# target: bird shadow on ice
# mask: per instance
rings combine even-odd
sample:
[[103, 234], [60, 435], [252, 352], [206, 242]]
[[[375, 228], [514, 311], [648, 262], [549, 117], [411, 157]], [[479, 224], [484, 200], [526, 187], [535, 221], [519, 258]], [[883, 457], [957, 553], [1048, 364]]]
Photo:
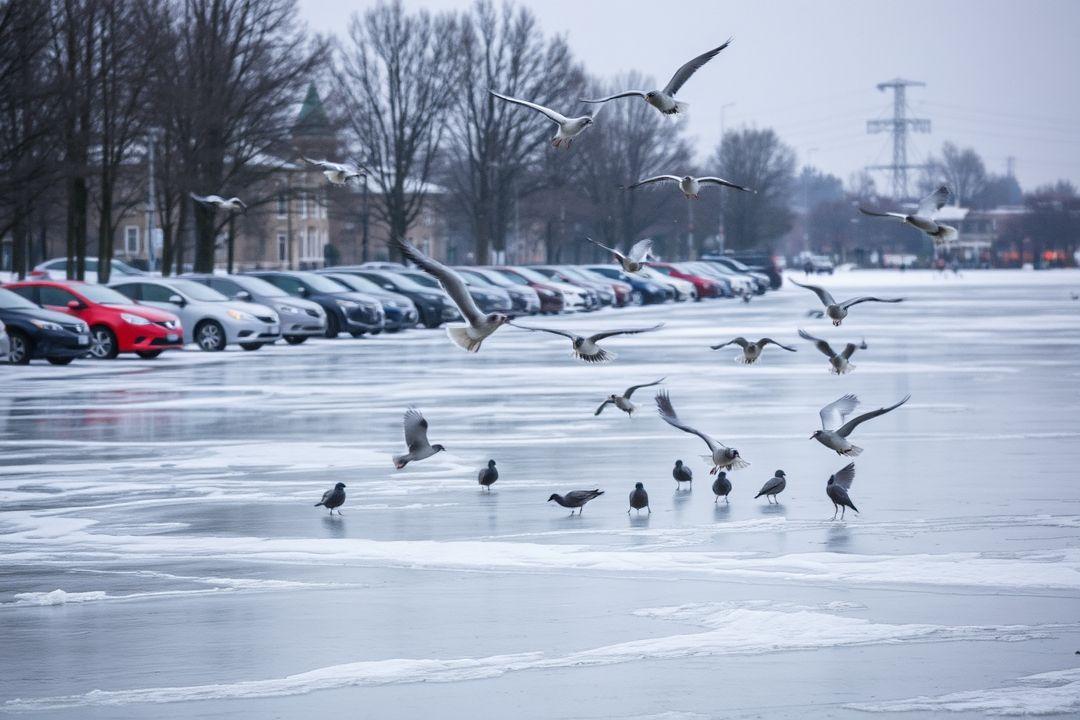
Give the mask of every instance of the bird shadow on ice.
[[714, 505], [714, 517], [717, 519], [727, 519], [730, 514], [730, 504], [725, 502], [721, 502]]
[[650, 513], [639, 514], [637, 511], [633, 511], [628, 516], [630, 528], [641, 528], [648, 527], [650, 520]]
[[770, 503], [759, 507], [760, 513], [764, 515], [779, 515], [786, 516], [786, 507], [780, 503]]
[[851, 539], [848, 526], [844, 523], [835, 523], [829, 526], [826, 538], [826, 546], [832, 549], [841, 549], [847, 547], [850, 543]]
[[332, 516], [330, 515], [323, 515], [322, 520], [323, 524], [327, 531], [328, 536], [338, 539], [345, 537], [346, 531], [344, 517], [339, 515]]

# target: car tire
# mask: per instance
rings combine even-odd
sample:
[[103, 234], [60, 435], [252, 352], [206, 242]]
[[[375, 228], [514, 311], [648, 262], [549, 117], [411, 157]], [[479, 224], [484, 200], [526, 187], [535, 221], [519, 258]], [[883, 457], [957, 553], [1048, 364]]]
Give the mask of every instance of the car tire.
[[33, 351], [33, 343], [31, 339], [22, 332], [15, 330], [9, 330], [10, 346], [9, 363], [19, 365], [28, 365]]
[[46, 357], [47, 361], [51, 364], [60, 366], [64, 366], [69, 364], [76, 358], [72, 357]]
[[350, 331], [349, 334], [354, 338], [359, 338], [363, 337], [366, 333], [365, 331]]
[[284, 340], [291, 345], [299, 345], [305, 342], [309, 338], [306, 336], [284, 336]]
[[150, 351], [136, 351], [137, 356], [143, 359], [153, 359], [159, 357], [163, 351], [159, 350], [154, 350]]
[[329, 339], [336, 338], [340, 332], [340, 324], [335, 314], [328, 314], [327, 319], [327, 324], [325, 332], [325, 337]]
[[224, 350], [227, 342], [224, 330], [219, 322], [212, 320], [203, 320], [196, 327], [194, 333], [194, 338], [201, 350], [209, 352], [218, 352]]
[[240, 343], [241, 348], [246, 351], [254, 351], [258, 350], [262, 347], [263, 343]]
[[91, 345], [90, 350], [90, 357], [99, 360], [108, 360], [115, 359], [119, 353], [118, 342], [115, 335], [108, 327], [101, 325], [95, 325], [90, 330]]

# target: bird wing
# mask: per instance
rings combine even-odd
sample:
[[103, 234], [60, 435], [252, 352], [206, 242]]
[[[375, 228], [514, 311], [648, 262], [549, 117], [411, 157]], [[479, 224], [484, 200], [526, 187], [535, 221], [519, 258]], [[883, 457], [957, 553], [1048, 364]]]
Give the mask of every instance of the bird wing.
[[590, 237], [586, 236], [585, 240], [599, 247], [608, 251], [621, 258], [627, 257], [620, 252], [607, 246], [600, 243], [594, 240]]
[[575, 334], [551, 328], [533, 327], [519, 325], [511, 322], [510, 325], [522, 329], [535, 332], [545, 332], [562, 336], [573, 340], [577, 338]]
[[429, 447], [429, 442], [427, 437], [428, 423], [426, 419], [418, 409], [410, 408], [405, 412], [403, 421], [406, 444], [410, 452], [414, 452]]
[[667, 392], [661, 391], [656, 394], [656, 401], [661, 418], [670, 425], [685, 432], [696, 435], [705, 441], [711, 452], [715, 451], [718, 447], [725, 448], [728, 447], [718, 442], [709, 436], [681, 422], [676, 414]]
[[188, 194], [190, 194], [191, 198], [199, 202], [206, 203], [215, 203], [224, 202], [223, 198], [217, 195], [200, 196], [192, 192]]
[[248, 206], [238, 197], [234, 197], [229, 200], [238, 204], [242, 209], [246, 210]]
[[301, 158], [308, 163], [322, 168], [326, 170], [341, 172], [345, 172], [350, 171], [348, 167], [342, 164], [336, 163], [326, 160], [315, 160], [302, 155]]
[[904, 213], [888, 212], [874, 211], [859, 207], [860, 212], [866, 215], [874, 217], [884, 217], [896, 219], [903, 221], [907, 220], [908, 216]]
[[431, 258], [414, 246], [400, 238], [395, 238], [392, 242], [401, 253], [415, 263], [423, 270], [437, 279], [439, 283], [451, 298], [460, 311], [463, 317], [472, 325], [478, 325], [484, 322], [486, 317], [479, 309], [468, 290], [467, 286], [458, 273], [439, 262]]
[[573, 503], [584, 503], [604, 493], [598, 490], [581, 490], [579, 491], [573, 491], [567, 494], [564, 498], [566, 500]]
[[541, 105], [527, 101], [511, 97], [489, 90], [490, 94], [505, 101], [532, 109], [543, 114], [556, 123], [560, 125], [564, 124], [568, 122], [568, 118], [557, 112]]
[[876, 302], [895, 303], [902, 302], [904, 298], [879, 298], [871, 296], [864, 296], [862, 297], [856, 298], [843, 302], [840, 306], [846, 309], [858, 304], [865, 302]]
[[811, 335], [803, 330], [799, 329], [799, 335], [804, 339], [813, 342], [818, 350], [830, 358], [834, 357], [835, 353], [827, 341], [824, 340]]
[[330, 499], [335, 490], [331, 489], [324, 492], [321, 499], [320, 504], [324, 504]]
[[758, 495], [767, 494], [771, 491], [779, 486], [783, 481], [782, 479], [774, 476], [764, 483]]
[[853, 461], [831, 476], [833, 482], [843, 488], [845, 491], [850, 489], [854, 479], [855, 473], [855, 466]]
[[747, 192], [757, 192], [748, 187], [742, 186], [718, 177], [711, 176], [697, 178], [698, 182], [706, 184], [714, 184], [732, 188]]
[[627, 90], [603, 98], [591, 99], [579, 98], [579, 102], [592, 103], [603, 103], [615, 99], [627, 97], [640, 97], [644, 98], [646, 95], [646, 91], [640, 90]]
[[757, 345], [761, 348], [768, 344], [774, 344], [783, 349], [793, 352], [797, 352], [796, 348], [790, 347], [782, 344], [770, 338], [764, 337], [757, 341]]
[[636, 262], [643, 262], [648, 257], [652, 255], [652, 239], [643, 239], [632, 245], [627, 257]]
[[839, 425], [855, 408], [859, 403], [858, 398], [852, 394], [846, 394], [837, 400], [823, 407], [819, 412], [823, 430], [829, 430], [831, 426]]
[[682, 179], [674, 175], [658, 175], [640, 180], [628, 186], [628, 189], [633, 189], [645, 185], [662, 182], [672, 181], [678, 183]]
[[614, 403], [609, 399], [607, 399], [598, 407], [594, 413], [594, 417], [600, 415], [606, 406]]
[[819, 286], [811, 285], [805, 285], [791, 278], [792, 283], [800, 287], [810, 290], [816, 294], [823, 305], [827, 306], [835, 304], [835, 301], [829, 292]]
[[942, 208], [950, 195], [950, 193], [946, 185], [941, 185], [932, 193], [919, 202], [915, 215], [925, 217], [929, 217]]
[[851, 343], [847, 343], [844, 350], [840, 354], [843, 359], [847, 360], [851, 358], [854, 353], [858, 348], [858, 345]]
[[899, 407], [905, 403], [911, 398], [909, 394], [900, 401], [892, 406], [880, 408], [860, 415], [847, 422], [835, 431], [842, 437], [847, 437], [856, 427], [862, 423], [887, 413]]
[[717, 350], [730, 345], [734, 344], [744, 349], [748, 346], [748, 342], [745, 338], [740, 336], [733, 339], [727, 342], [717, 345], [711, 346], [710, 345], [711, 349]]
[[650, 383], [631, 386], [624, 393], [623, 397], [628, 400], [635, 391], [641, 388], [654, 386], [662, 383], [667, 378], [662, 378]]
[[694, 58], [679, 68], [666, 85], [663, 91], [665, 94], [674, 95], [693, 74], [723, 50], [733, 41], [731, 37], [725, 43]]
[[606, 338], [618, 335], [627, 334], [637, 334], [654, 331], [663, 327], [664, 323], [659, 323], [651, 327], [643, 328], [627, 329], [607, 331], [590, 336], [588, 339], [594, 343]]

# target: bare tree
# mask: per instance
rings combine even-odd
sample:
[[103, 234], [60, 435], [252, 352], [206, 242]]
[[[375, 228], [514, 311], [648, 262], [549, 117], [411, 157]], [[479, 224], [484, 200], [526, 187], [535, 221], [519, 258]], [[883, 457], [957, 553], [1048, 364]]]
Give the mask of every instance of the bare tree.
[[930, 192], [943, 181], [948, 186], [953, 196], [953, 202], [958, 205], [968, 203], [983, 190], [987, 182], [987, 174], [983, 160], [973, 148], [960, 148], [952, 142], [944, 142], [940, 158], [930, 158], [920, 186], [925, 192]]
[[794, 181], [795, 153], [781, 141], [773, 130], [744, 129], [725, 133], [713, 159], [713, 165], [721, 176], [755, 189], [755, 193], [723, 193], [721, 202], [727, 245], [734, 248], [748, 248], [758, 246], [778, 238], [790, 229], [793, 222], [789, 205]]
[[377, 191], [373, 200], [375, 217], [387, 225], [391, 238], [403, 238], [423, 207], [438, 150], [446, 125], [446, 116], [454, 102], [459, 52], [452, 41], [457, 35], [457, 21], [449, 14], [433, 15], [425, 11], [408, 15], [399, 0], [394, 0], [352, 17], [337, 82], [346, 110], [346, 126], [352, 142], [370, 172], [370, 179]]

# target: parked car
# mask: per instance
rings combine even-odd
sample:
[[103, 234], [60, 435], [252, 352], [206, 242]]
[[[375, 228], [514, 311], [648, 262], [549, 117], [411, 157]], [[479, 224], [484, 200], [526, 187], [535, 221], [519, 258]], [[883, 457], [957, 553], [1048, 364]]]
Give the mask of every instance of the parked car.
[[656, 269], [645, 265], [637, 273], [643, 277], [671, 288], [674, 294], [674, 301], [679, 302], [696, 299], [696, 289], [692, 283], [660, 272]]
[[374, 269], [361, 266], [347, 266], [339, 269], [339, 271], [357, 275], [372, 281], [385, 290], [405, 295], [414, 303], [418, 311], [421, 323], [428, 328], [436, 328], [443, 323], [460, 320], [461, 316], [449, 296], [442, 290], [421, 285], [395, 271]]
[[327, 324], [327, 315], [318, 303], [300, 298], [295, 298], [276, 286], [256, 277], [241, 275], [187, 274], [181, 276], [207, 286], [236, 301], [257, 303], [274, 309], [280, 318], [282, 338], [289, 344], [294, 345], [302, 343], [312, 336], [325, 336]]
[[562, 265], [536, 265], [529, 268], [550, 278], [582, 289], [590, 296], [595, 298], [595, 304], [590, 310], [615, 305], [615, 294], [608, 283], [586, 278], [575, 272], [571, 267]]
[[407, 266], [401, 263], [390, 261], [369, 261], [361, 264], [359, 267], [370, 269], [391, 270], [393, 271], [404, 270]]
[[115, 359], [119, 353], [134, 353], [145, 359], [155, 358], [166, 350], [183, 349], [183, 332], [180, 319], [173, 313], [136, 305], [129, 298], [106, 286], [79, 282], [39, 281], [27, 281], [7, 285], [8, 289], [47, 309], [75, 317], [88, 324], [90, 331], [90, 357], [97, 359]]
[[[509, 314], [512, 310], [512, 302], [508, 293], [496, 287], [483, 288], [466, 283], [470, 295], [481, 311], [486, 314], [493, 313]], [[442, 287], [435, 278], [421, 271], [409, 269], [398, 272], [419, 284], [426, 287], [438, 289]]]
[[367, 333], [378, 334], [385, 327], [383, 307], [379, 299], [349, 290], [327, 277], [313, 272], [301, 271], [252, 271], [244, 275], [261, 278], [292, 296], [312, 301], [320, 305], [325, 312], [327, 319], [325, 334], [326, 338], [335, 338], [343, 331], [357, 338]]
[[694, 289], [693, 300], [701, 300], [705, 298], [714, 298], [722, 295], [722, 289], [719, 283], [711, 279], [685, 271], [676, 263], [650, 262], [649, 267], [667, 276], [691, 283]]
[[631, 288], [629, 304], [637, 305], [661, 303], [675, 299], [675, 289], [639, 275], [627, 273], [615, 265], [591, 265], [585, 267], [590, 271], [611, 279], [625, 283]]
[[621, 307], [631, 304], [631, 298], [633, 289], [630, 284], [622, 281], [607, 277], [585, 267], [579, 266], [563, 266], [569, 268], [591, 281], [600, 283], [610, 288], [615, 297], [615, 307]]
[[[512, 311], [517, 315], [529, 315], [541, 312], [541, 296], [538, 290], [532, 288], [527, 285], [520, 285], [500, 273], [491, 270], [485, 267], [457, 267], [456, 269], [468, 284], [479, 283], [481, 287], [493, 286], [503, 289], [509, 294], [512, 304]], [[561, 311], [561, 295], [553, 290], [545, 292], [550, 303], [559, 302]]]
[[6, 331], [6, 327], [2, 321], [0, 321], [0, 362], [8, 362], [10, 351], [10, 339]]
[[731, 258], [758, 272], [764, 273], [769, 279], [771, 289], [777, 289], [782, 286], [783, 274], [783, 256], [776, 256], [768, 251], [736, 251], [717, 256], [703, 256], [703, 259], [711, 259], [715, 257]]
[[222, 351], [230, 344], [237, 344], [245, 350], [252, 351], [280, 339], [280, 321], [276, 312], [266, 306], [232, 300], [212, 288], [183, 278], [162, 279], [146, 277], [139, 279], [127, 279], [112, 283], [110, 287], [142, 305], [154, 307], [180, 316], [185, 344], [194, 342], [204, 351]]
[[755, 284], [752, 278], [734, 273], [724, 266], [716, 263], [704, 261], [688, 261], [677, 264], [691, 273], [692, 272], [713, 279], [722, 284], [724, 297], [732, 297], [754, 292]]
[[566, 311], [571, 312], [589, 309], [587, 296], [583, 289], [572, 285], [554, 280], [528, 268], [504, 266], [498, 266], [491, 269], [520, 284], [528, 285], [539, 293], [541, 289], [550, 290], [560, 293], [563, 301], [558, 310], [552, 310], [552, 312]]
[[0, 287], [0, 320], [4, 325], [9, 341], [8, 361], [13, 364], [26, 365], [33, 359], [44, 358], [53, 365], [67, 365], [73, 360], [87, 354], [90, 346], [89, 327], [83, 321], [64, 314], [42, 308], [18, 294]]
[[714, 266], [718, 265], [728, 270], [733, 273], [740, 274], [753, 280], [756, 294], [764, 294], [771, 286], [771, 282], [769, 277], [766, 273], [753, 270], [753, 269], [733, 258], [724, 256], [720, 256], [710, 262]]
[[833, 262], [828, 256], [815, 254], [805, 251], [797, 255], [793, 268], [795, 270], [809, 271], [816, 274], [832, 274], [835, 270], [835, 266]]
[[398, 293], [389, 292], [367, 278], [345, 272], [335, 272], [330, 269], [323, 269], [316, 272], [325, 276], [342, 285], [345, 289], [365, 294], [379, 300], [382, 304], [384, 315], [384, 330], [389, 333], [397, 332], [403, 329], [414, 328], [419, 321], [419, 314], [414, 303], [407, 297]]
[[[67, 276], [67, 257], [49, 259], [37, 265], [28, 275], [34, 279], [43, 279], [64, 280]], [[124, 278], [138, 276], [146, 276], [146, 273], [122, 261], [114, 259], [111, 262], [111, 280], [118, 280]], [[91, 283], [98, 283], [97, 274], [99, 266], [99, 260], [95, 257], [86, 257], [85, 262], [85, 281]]]

